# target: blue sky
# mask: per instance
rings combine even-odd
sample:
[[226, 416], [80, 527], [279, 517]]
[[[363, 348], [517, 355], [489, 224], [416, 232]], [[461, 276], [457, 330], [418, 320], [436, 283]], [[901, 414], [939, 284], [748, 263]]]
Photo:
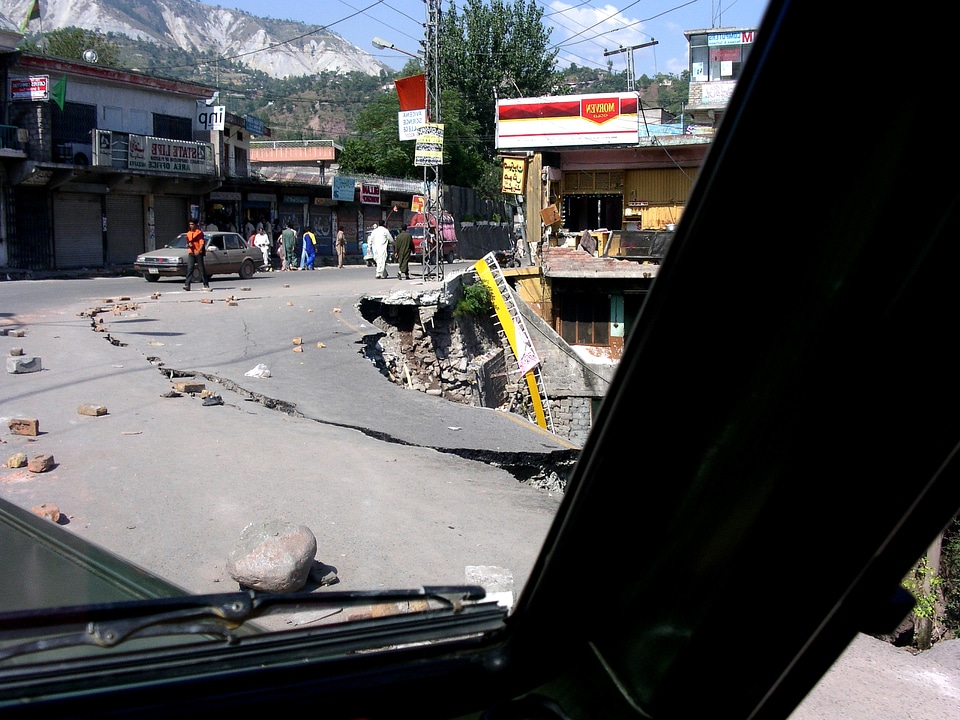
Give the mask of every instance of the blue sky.
[[[626, 69], [626, 52], [605, 57], [603, 52], [657, 40], [658, 45], [633, 51], [635, 74], [678, 73], [687, 67], [685, 30], [718, 27], [756, 27], [761, 21], [766, 4], [763, 0], [623, 0], [613, 3], [596, 0], [535, 0], [543, 8], [545, 21], [552, 29], [551, 42], [559, 47], [558, 65], [562, 68], [574, 63], [580, 66], [603, 68], [612, 59], [614, 72]], [[424, 0], [331, 0], [307, 4], [300, 0], [220, 0], [219, 7], [240, 9], [257, 16], [322, 25], [399, 70], [409, 58], [401, 53], [373, 48], [372, 37], [380, 37], [409, 52], [416, 52], [422, 39], [426, 8]], [[452, 4], [443, 0], [441, 10], [446, 11]]]

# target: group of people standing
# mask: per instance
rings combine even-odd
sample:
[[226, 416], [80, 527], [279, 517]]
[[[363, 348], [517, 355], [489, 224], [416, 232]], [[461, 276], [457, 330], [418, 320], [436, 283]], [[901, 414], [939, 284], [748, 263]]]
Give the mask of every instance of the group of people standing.
[[386, 269], [390, 241], [393, 240], [394, 246], [394, 252], [399, 265], [398, 278], [409, 280], [409, 263], [412, 247], [412, 237], [404, 224], [395, 239], [386, 227], [374, 222], [370, 235], [370, 243], [376, 269], [376, 279], [388, 279], [389, 275]]
[[[395, 239], [386, 227], [373, 223], [370, 239], [376, 267], [376, 278], [389, 278], [386, 265], [390, 243], [393, 239], [396, 258], [399, 264], [399, 278], [409, 280], [409, 263], [413, 242], [405, 224]], [[276, 251], [281, 261], [281, 271], [316, 269], [317, 238], [309, 225], [303, 233], [300, 257], [296, 256], [298, 235], [291, 221], [287, 221], [283, 230], [277, 237]], [[263, 267], [269, 271], [273, 270], [272, 258], [273, 244], [271, 237], [272, 224], [267, 219], [261, 219], [254, 228], [252, 221], [248, 221], [245, 228], [250, 246], [260, 249], [263, 256]], [[205, 289], [208, 287], [203, 265], [204, 245], [203, 233], [196, 222], [191, 220], [187, 234], [189, 247], [188, 272], [184, 289], [189, 290], [190, 279], [195, 263], [199, 266]], [[341, 228], [336, 234], [335, 247], [339, 269], [344, 266], [347, 240]]]
[[[298, 234], [291, 221], [287, 221], [283, 229], [277, 237], [275, 250], [281, 262], [281, 271], [300, 270], [314, 270], [317, 251], [317, 239], [312, 229], [308, 225], [301, 238], [301, 249], [299, 259], [296, 255]], [[273, 251], [273, 242], [271, 238], [272, 225], [267, 220], [261, 220], [254, 229], [252, 221], [248, 221], [246, 228], [250, 245], [261, 250], [263, 257], [263, 265], [266, 270], [273, 271], [272, 255]]]

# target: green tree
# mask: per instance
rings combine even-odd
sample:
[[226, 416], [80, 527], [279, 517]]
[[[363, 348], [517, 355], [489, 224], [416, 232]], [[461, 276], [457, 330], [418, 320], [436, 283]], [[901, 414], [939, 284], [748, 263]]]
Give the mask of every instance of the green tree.
[[366, 173], [397, 177], [416, 177], [413, 162], [413, 142], [400, 143], [398, 136], [398, 122], [399, 102], [396, 92], [381, 94], [368, 103], [357, 115], [354, 129], [355, 135], [346, 141], [339, 160], [342, 171], [353, 173]]
[[119, 59], [119, 49], [117, 45], [105, 36], [73, 26], [54, 30], [37, 39], [23, 40], [20, 48], [28, 52], [43, 53], [59, 57], [80, 60], [84, 59], [83, 54], [88, 50], [94, 51], [97, 56], [96, 63], [109, 66], [117, 66]]
[[556, 81], [555, 64], [557, 50], [549, 46], [550, 31], [542, 25], [543, 9], [532, 0], [514, 0], [513, 4], [498, 0], [467, 0], [461, 12], [454, 3], [441, 19], [441, 87], [457, 90], [464, 101], [463, 120], [477, 125], [481, 141], [480, 149], [488, 161], [495, 155], [495, 107], [497, 97], [507, 91], [513, 98], [518, 90], [521, 97], [551, 94]]
[[[344, 142], [344, 149], [340, 157], [341, 170], [348, 173], [365, 173], [396, 177], [422, 178], [424, 168], [414, 165], [415, 141], [399, 141], [398, 122], [399, 100], [395, 91], [391, 90], [379, 94], [358, 113], [355, 123], [355, 134]], [[475, 125], [464, 119], [462, 111], [464, 104], [458, 93], [452, 89], [442, 92], [444, 136], [444, 162], [441, 179], [448, 184], [470, 187], [480, 186], [488, 170], [479, 149], [479, 140]]]

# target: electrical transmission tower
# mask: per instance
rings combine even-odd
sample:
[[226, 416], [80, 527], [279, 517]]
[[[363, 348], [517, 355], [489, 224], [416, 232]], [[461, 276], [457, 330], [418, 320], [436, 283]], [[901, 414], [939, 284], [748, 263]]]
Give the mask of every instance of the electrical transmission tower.
[[[421, 248], [424, 279], [443, 280], [443, 265], [442, 228], [443, 212], [442, 151], [436, 164], [424, 163], [424, 214], [426, 220]], [[440, 44], [441, 0], [426, 0], [426, 16], [424, 50], [424, 68], [425, 76], [427, 123], [442, 126], [440, 87], [441, 58], [440, 53]], [[430, 231], [435, 226], [435, 232]]]

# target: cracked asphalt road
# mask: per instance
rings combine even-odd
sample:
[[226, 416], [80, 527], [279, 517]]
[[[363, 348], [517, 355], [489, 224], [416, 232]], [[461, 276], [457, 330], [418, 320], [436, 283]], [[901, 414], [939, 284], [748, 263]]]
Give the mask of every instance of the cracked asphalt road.
[[[43, 372], [0, 376], [0, 460], [16, 452], [54, 454], [57, 466], [45, 474], [0, 468], [0, 496], [24, 508], [51, 501], [64, 513], [63, 530], [81, 536], [196, 594], [236, 590], [224, 569], [227, 554], [247, 523], [274, 516], [305, 523], [318, 538], [318, 560], [335, 568], [341, 581], [333, 589], [382, 589], [465, 582], [465, 567], [494, 566], [512, 573], [516, 592], [527, 577], [558, 506], [559, 498], [521, 483], [497, 462], [518, 453], [528, 460], [550, 459], [568, 450], [548, 436], [487, 411], [467, 425], [467, 410], [390, 386], [362, 356], [359, 339], [368, 329], [353, 309], [354, 299], [365, 292], [384, 292], [365, 267], [259, 276], [249, 281], [215, 277], [212, 294], [180, 292], [178, 283], [148, 284], [138, 278], [13, 282], [2, 286], [0, 328], [23, 328], [25, 337], [0, 336], [0, 353], [16, 347], [42, 359]], [[790, 718], [955, 718], [960, 705], [958, 640], [915, 657], [867, 636], [859, 636]], [[224, 398], [224, 405], [204, 407], [199, 397], [168, 398], [171, 371], [195, 371]], [[123, 295], [139, 306], [136, 311], [100, 314], [108, 331], [92, 333], [91, 319], [76, 314]], [[36, 439], [9, 435], [5, 420], [13, 416], [39, 418], [41, 434]], [[80, 416], [75, 409], [85, 403], [108, 406], [107, 416]], [[244, 373], [262, 361], [272, 370], [271, 379], [245, 378]], [[246, 398], [249, 393], [287, 403], [280, 411]], [[293, 352], [293, 337], [303, 337], [303, 353]], [[474, 432], [492, 433], [489, 444], [472, 436]], [[240, 298], [236, 307], [225, 304], [230, 294]]]
[[[577, 450], [526, 421], [495, 410], [466, 407], [391, 385], [362, 354], [362, 334], [377, 331], [353, 309], [360, 295], [394, 285], [375, 281], [366, 268], [327, 269], [312, 272], [261, 274], [249, 281], [215, 277], [212, 293], [184, 292], [176, 282], [149, 284], [138, 278], [26, 281], [7, 284], [0, 326], [24, 328], [24, 338], [1, 336], [3, 353], [15, 345], [42, 359], [43, 372], [3, 376], [0, 397], [3, 459], [16, 452], [54, 454], [56, 466], [46, 474], [0, 469], [0, 495], [22, 507], [53, 502], [65, 516], [63, 527], [194, 593], [236, 590], [224, 569], [228, 553], [247, 523], [278, 517], [307, 525], [318, 538], [317, 560], [337, 569], [341, 589], [380, 589], [463, 583], [467, 567], [486, 566], [507, 569], [518, 592], [533, 564], [561, 498], [520, 482], [506, 466], [569, 460]], [[164, 397], [173, 388], [172, 374], [190, 374], [223, 397], [224, 405], [204, 406], [199, 396]], [[39, 418], [41, 436], [29, 439], [6, 432], [6, 417]], [[80, 404], [106, 405], [108, 414], [93, 418], [76, 413]], [[270, 368], [270, 378], [247, 377], [245, 373], [261, 363]], [[302, 352], [295, 352], [293, 338], [302, 338]], [[105, 299], [130, 298], [110, 305]]]

